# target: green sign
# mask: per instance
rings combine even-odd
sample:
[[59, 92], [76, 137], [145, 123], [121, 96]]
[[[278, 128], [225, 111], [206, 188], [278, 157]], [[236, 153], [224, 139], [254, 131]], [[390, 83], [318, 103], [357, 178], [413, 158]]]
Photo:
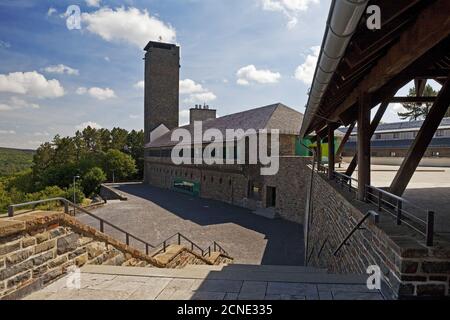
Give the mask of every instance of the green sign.
[[197, 182], [190, 181], [178, 178], [174, 180], [173, 187], [174, 190], [180, 192], [193, 196], [199, 196], [200, 194], [200, 184]]

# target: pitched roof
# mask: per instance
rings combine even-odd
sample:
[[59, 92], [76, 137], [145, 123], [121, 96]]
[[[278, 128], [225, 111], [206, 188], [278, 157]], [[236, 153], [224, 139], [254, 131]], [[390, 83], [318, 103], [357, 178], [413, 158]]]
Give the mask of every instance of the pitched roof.
[[[267, 130], [276, 129], [280, 130], [280, 134], [291, 134], [298, 135], [299, 133], [303, 118], [303, 114], [280, 103], [270, 105], [245, 111], [228, 115], [214, 119], [203, 121], [203, 131], [210, 129], [219, 129], [224, 135], [227, 129], [241, 129], [245, 131], [252, 129], [257, 131], [266, 129]], [[172, 130], [158, 139], [146, 145], [147, 148], [166, 147], [176, 145], [178, 142], [171, 141]], [[189, 124], [180, 128], [186, 129], [192, 133], [194, 129], [193, 125]]]

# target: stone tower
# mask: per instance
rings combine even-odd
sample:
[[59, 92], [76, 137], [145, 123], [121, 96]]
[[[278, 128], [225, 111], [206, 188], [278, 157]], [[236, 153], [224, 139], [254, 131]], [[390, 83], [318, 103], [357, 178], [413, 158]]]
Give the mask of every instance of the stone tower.
[[169, 130], [179, 127], [179, 86], [180, 52], [179, 47], [173, 44], [160, 43], [151, 41], [145, 48], [145, 103], [145, 122], [144, 127], [146, 144], [150, 142], [150, 133], [163, 123]]

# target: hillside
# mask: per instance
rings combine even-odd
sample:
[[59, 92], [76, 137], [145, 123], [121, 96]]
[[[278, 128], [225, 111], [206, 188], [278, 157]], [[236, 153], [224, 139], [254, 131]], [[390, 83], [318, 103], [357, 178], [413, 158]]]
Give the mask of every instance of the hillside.
[[25, 150], [5, 148], [0, 148], [0, 176], [4, 176], [9, 175], [14, 173], [31, 167], [33, 158], [35, 151], [31, 150]]

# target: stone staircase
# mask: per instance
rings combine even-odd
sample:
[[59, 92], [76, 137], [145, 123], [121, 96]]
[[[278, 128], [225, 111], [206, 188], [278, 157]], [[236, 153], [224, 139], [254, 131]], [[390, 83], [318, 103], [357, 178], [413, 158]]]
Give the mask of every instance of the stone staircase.
[[75, 290], [66, 288], [66, 279], [62, 279], [38, 292], [29, 295], [26, 299], [33, 300], [46, 299], [50, 300], [67, 299], [81, 300], [88, 299], [92, 300], [101, 299], [124, 300], [128, 299], [137, 300], [306, 300], [384, 300], [383, 295], [378, 291], [369, 290], [366, 285], [366, 276], [329, 274], [326, 270], [308, 267], [292, 266], [243, 265], [234, 264], [217, 266], [205, 265], [189, 265], [182, 269], [168, 269], [133, 267], [102, 266], [88, 265], [81, 269], [81, 287]]

